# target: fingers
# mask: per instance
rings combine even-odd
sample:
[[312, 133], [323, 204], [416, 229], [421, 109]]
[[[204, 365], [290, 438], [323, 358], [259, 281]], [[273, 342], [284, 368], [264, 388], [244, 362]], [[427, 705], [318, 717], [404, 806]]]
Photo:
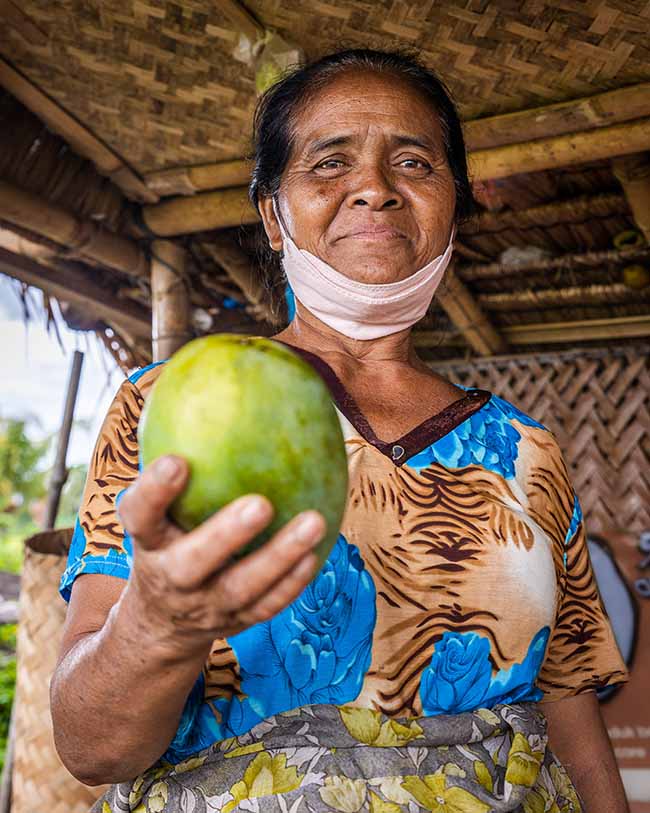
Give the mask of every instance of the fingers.
[[255, 624], [268, 620], [280, 612], [301, 594], [314, 577], [317, 564], [317, 558], [314, 553], [308, 553], [274, 586], [252, 604], [237, 612], [236, 619], [238, 628], [244, 629]]
[[220, 605], [224, 612], [231, 613], [255, 603], [272, 588], [275, 594], [275, 585], [288, 575], [295, 574], [295, 570], [307, 555], [314, 556], [311, 552], [316, 544], [322, 539], [326, 530], [326, 524], [322, 515], [315, 511], [308, 511], [299, 515], [284, 527], [267, 543], [241, 560], [231, 565], [221, 574], [214, 588], [218, 593]]
[[176, 542], [167, 552], [167, 569], [174, 586], [181, 590], [191, 591], [200, 587], [204, 581], [212, 576], [227, 564], [232, 556], [245, 544], [249, 542], [269, 524], [273, 515], [273, 508], [269, 500], [260, 495], [247, 495], [230, 503]]
[[167, 455], [159, 458], [145, 468], [134, 484], [127, 489], [118, 505], [118, 516], [124, 527], [142, 548], [151, 549], [160, 547], [162, 535], [180, 535], [181, 531], [168, 520], [166, 514], [168, 507], [184, 488], [189, 473], [187, 463], [178, 456]]

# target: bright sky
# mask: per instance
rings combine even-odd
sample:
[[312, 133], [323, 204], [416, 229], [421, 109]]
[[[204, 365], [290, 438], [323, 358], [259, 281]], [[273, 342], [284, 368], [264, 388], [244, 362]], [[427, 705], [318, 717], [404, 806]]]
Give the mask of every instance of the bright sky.
[[[88, 463], [99, 428], [112, 399], [124, 376], [110, 355], [93, 335], [68, 329], [61, 318], [60, 336], [64, 349], [60, 347], [53, 329], [48, 333], [45, 328], [43, 314], [36, 309], [27, 326], [23, 323], [22, 306], [13, 281], [0, 274], [0, 412], [3, 416], [29, 419], [29, 435], [35, 439], [59, 430], [62, 419], [70, 367], [74, 350], [78, 349], [85, 353], [75, 411], [75, 419], [90, 419], [90, 428], [86, 430], [78, 426], [73, 426], [68, 451], [67, 464]], [[34, 303], [41, 304], [41, 295], [37, 289], [30, 289]], [[56, 445], [52, 449], [53, 456]]]

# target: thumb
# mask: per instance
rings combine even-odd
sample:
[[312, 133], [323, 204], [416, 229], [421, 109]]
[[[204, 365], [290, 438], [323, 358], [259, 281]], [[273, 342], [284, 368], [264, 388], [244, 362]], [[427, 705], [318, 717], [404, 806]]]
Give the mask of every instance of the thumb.
[[171, 536], [180, 536], [183, 532], [167, 518], [167, 511], [170, 505], [185, 487], [189, 473], [188, 463], [182, 458], [174, 455], [166, 455], [155, 460], [143, 470], [136, 481], [127, 489], [118, 505], [118, 516], [125, 529], [141, 548], [154, 549], [160, 547]]

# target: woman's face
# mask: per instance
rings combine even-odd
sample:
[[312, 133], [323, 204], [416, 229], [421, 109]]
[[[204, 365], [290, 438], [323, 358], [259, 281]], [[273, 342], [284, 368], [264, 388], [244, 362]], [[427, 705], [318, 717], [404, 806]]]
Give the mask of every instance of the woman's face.
[[[454, 180], [445, 155], [439, 118], [429, 102], [403, 80], [387, 75], [351, 71], [332, 82], [307, 103], [295, 122], [295, 145], [281, 180], [278, 202], [284, 225], [298, 247], [309, 251], [349, 278], [366, 283], [387, 283], [405, 279], [446, 249], [450, 236], [455, 206]], [[279, 251], [283, 243], [270, 197], [260, 202], [264, 223], [272, 248]]]

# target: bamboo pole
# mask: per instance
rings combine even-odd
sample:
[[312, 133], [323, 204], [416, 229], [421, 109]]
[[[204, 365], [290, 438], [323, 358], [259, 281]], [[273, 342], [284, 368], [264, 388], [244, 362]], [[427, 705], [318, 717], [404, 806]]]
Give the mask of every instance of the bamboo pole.
[[459, 266], [456, 270], [459, 277], [466, 282], [471, 282], [486, 279], [497, 279], [504, 276], [516, 276], [553, 271], [565, 271], [604, 267], [626, 263], [647, 260], [650, 256], [650, 246], [620, 250], [612, 250], [567, 254], [554, 258], [524, 265], [510, 265], [499, 263], [493, 263], [482, 265]]
[[644, 291], [634, 290], [623, 284], [598, 285], [574, 286], [558, 289], [547, 289], [488, 294], [479, 294], [476, 298], [480, 306], [489, 311], [502, 311], [525, 310], [554, 307], [595, 305], [610, 306], [616, 304], [636, 303], [640, 301], [650, 301], [650, 287]]
[[452, 267], [446, 271], [443, 283], [436, 295], [436, 300], [442, 307], [468, 343], [479, 355], [486, 356], [507, 351], [507, 343], [491, 324], [464, 284], [456, 276]]
[[507, 210], [500, 212], [484, 211], [470, 221], [460, 227], [460, 234], [494, 233], [510, 229], [522, 230], [532, 228], [546, 228], [561, 224], [582, 223], [595, 218], [602, 218], [625, 213], [628, 208], [624, 194], [610, 193], [582, 197], [530, 207], [522, 210]]
[[650, 143], [650, 117], [575, 134], [568, 134], [471, 152], [469, 156], [470, 176], [474, 182], [506, 177], [523, 172], [527, 173], [558, 168], [640, 152], [646, 149]]
[[186, 273], [187, 256], [183, 247], [169, 241], [157, 240], [152, 243], [151, 277], [152, 307], [152, 344], [153, 360], [158, 361], [169, 358], [175, 351], [192, 338], [190, 301]]
[[199, 191], [245, 186], [250, 182], [251, 163], [244, 159], [238, 159], [211, 164], [173, 168], [147, 173], [144, 177], [147, 187], [162, 197], [177, 195], [192, 195]]
[[99, 172], [118, 186], [126, 196], [136, 201], [154, 203], [157, 199], [157, 195], [149, 189], [134, 170], [106, 144], [44, 92], [8, 62], [0, 57], [0, 83], [28, 109], [36, 115], [54, 132], [61, 136], [75, 152], [93, 162]]
[[142, 219], [149, 233], [162, 237], [237, 226], [259, 222], [259, 216], [249, 200], [246, 186], [198, 194], [190, 198], [173, 198], [158, 204], [143, 206], [141, 211]]
[[463, 126], [467, 149], [478, 150], [521, 142], [522, 132], [530, 140], [586, 131], [627, 121], [650, 116], [650, 83], [642, 83], [588, 97], [550, 105], [466, 122]]
[[[14, 254], [0, 247], [0, 273], [6, 274], [25, 283], [39, 288], [56, 298], [78, 307], [86, 312], [90, 311], [107, 324], [119, 326], [119, 333], [124, 333], [131, 337], [151, 340], [151, 321], [148, 311], [131, 301], [118, 299], [106, 290], [95, 283], [84, 273], [63, 264], [58, 265], [55, 271], [43, 266], [24, 256]], [[0, 246], [2, 242], [2, 230], [0, 230]]]
[[91, 221], [81, 219], [34, 194], [23, 190], [7, 182], [0, 180], [0, 212], [3, 220], [41, 235], [58, 244], [66, 247], [68, 251], [118, 271], [138, 277], [148, 278], [149, 266], [146, 256], [136, 242], [103, 229]]
[[650, 244], [650, 153], [644, 153], [615, 159], [612, 163], [613, 170], [624, 191], [636, 224], [645, 237], [647, 243]]
[[69, 377], [63, 416], [58, 442], [56, 456], [49, 483], [46, 508], [43, 526], [44, 530], [54, 529], [59, 506], [61, 492], [68, 476], [68, 471], [66, 467], [66, 459], [79, 384], [84, 356], [82, 352], [75, 350], [73, 356]]
[[[615, 340], [629, 338], [646, 338], [650, 336], [650, 315], [644, 315], [609, 319], [597, 319], [556, 323], [546, 323], [501, 327], [501, 331], [510, 345], [526, 345], [564, 343], [577, 343], [596, 340]], [[434, 348], [440, 346], [457, 345], [459, 336], [454, 334], [444, 334], [440, 331], [421, 330], [413, 333], [414, 346], [422, 348]]]

